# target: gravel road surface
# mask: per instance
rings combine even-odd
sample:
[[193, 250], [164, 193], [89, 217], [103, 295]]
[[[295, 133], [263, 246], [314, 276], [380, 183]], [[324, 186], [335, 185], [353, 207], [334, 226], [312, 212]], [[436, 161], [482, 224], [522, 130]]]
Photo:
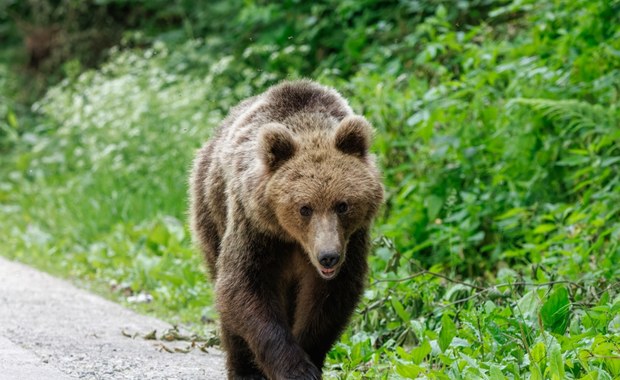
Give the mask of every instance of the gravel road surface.
[[188, 353], [170, 353], [160, 348], [162, 343], [169, 349], [188, 347], [188, 342], [165, 342], [125, 337], [122, 332], [145, 334], [156, 329], [158, 334], [170, 328], [169, 324], [155, 318], [140, 315], [121, 306], [80, 289], [66, 282], [21, 264], [0, 257], [0, 380], [43, 379], [55, 380], [76, 379], [225, 379], [223, 353], [210, 347], [207, 354], [195, 348]]

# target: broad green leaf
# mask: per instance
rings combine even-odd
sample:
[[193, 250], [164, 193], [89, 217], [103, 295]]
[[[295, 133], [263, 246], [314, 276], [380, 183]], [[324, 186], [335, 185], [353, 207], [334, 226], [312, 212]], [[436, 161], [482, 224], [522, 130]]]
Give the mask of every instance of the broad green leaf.
[[490, 334], [497, 343], [501, 344], [505, 344], [508, 340], [507, 336], [508, 336], [507, 332], [503, 329], [499, 327], [496, 323], [491, 321], [492, 322], [489, 322], [487, 326], [486, 326]]
[[165, 226], [164, 226], [162, 222], [158, 222], [152, 229], [148, 237], [149, 241], [156, 244], [166, 246], [169, 238], [169, 233]]
[[539, 342], [530, 348], [531, 360], [536, 363], [539, 363], [546, 358], [546, 348], [543, 342]]
[[619, 162], [620, 162], [620, 157], [616, 156], [617, 157], [610, 157], [606, 159], [602, 160], [601, 165], [603, 167], [605, 167], [613, 165]]
[[426, 357], [426, 356], [430, 354], [432, 349], [428, 339], [426, 339], [417, 347], [412, 349], [411, 352], [411, 357], [414, 363], [416, 364], [420, 364]]
[[411, 318], [409, 313], [407, 313], [403, 306], [401, 302], [394, 298], [391, 298], [391, 303], [394, 309], [397, 314], [402, 320], [404, 322], [409, 322]]
[[589, 372], [584, 376], [579, 379], [580, 380], [598, 380], [599, 378], [598, 373], [593, 371], [592, 371], [590, 372]]
[[490, 375], [489, 379], [492, 380], [504, 380], [507, 378], [503, 374], [501, 370], [496, 364], [492, 364], [490, 368], [489, 375]]
[[578, 222], [588, 217], [587, 216], [587, 215], [583, 213], [579, 212], [575, 212], [570, 215], [566, 222], [568, 224], [573, 224]]
[[429, 220], [433, 221], [436, 218], [440, 211], [443, 204], [443, 199], [435, 195], [430, 195], [430, 196], [426, 198], [427, 213]]
[[530, 375], [529, 379], [532, 380], [543, 380], [543, 376], [539, 366], [535, 363], [530, 363], [529, 370], [530, 368]]
[[399, 360], [396, 363], [396, 372], [401, 376], [406, 378], [415, 379], [419, 375], [422, 370], [418, 365], [411, 363], [405, 363]]
[[559, 287], [554, 291], [552, 292], [544, 303], [540, 311], [543, 322], [544, 328], [548, 331], [558, 334], [564, 334], [568, 325], [569, 319], [570, 304], [568, 292], [565, 287]]
[[456, 335], [457, 331], [456, 327], [451, 317], [445, 312], [442, 317], [442, 327], [439, 336], [439, 345], [442, 351], [445, 351], [450, 345], [453, 339]]
[[618, 380], [618, 377], [612, 377], [608, 372], [601, 368], [593, 368], [588, 374], [580, 379], [578, 380]]
[[534, 234], [544, 234], [552, 231], [556, 229], [556, 225], [552, 224], [541, 224], [537, 226], [533, 231]]
[[606, 368], [610, 374], [616, 378], [620, 377], [620, 355], [616, 350], [616, 354], [610, 356], [604, 359], [605, 362]]
[[526, 212], [526, 209], [521, 207], [517, 207], [519, 208], [514, 208], [507, 211], [500, 215], [495, 218], [497, 220], [502, 220], [510, 218], [514, 216], [520, 216]]
[[517, 302], [518, 310], [525, 319], [532, 320], [535, 318], [539, 304], [538, 296], [536, 290], [530, 290]]
[[571, 156], [557, 162], [556, 165], [561, 166], [577, 166], [582, 165], [589, 162], [590, 161], [590, 157], [584, 156]]
[[550, 356], [549, 358], [550, 362], [549, 371], [551, 376], [551, 380], [564, 380], [566, 377], [564, 367], [564, 363], [560, 346], [554, 338], [550, 346]]
[[15, 114], [15, 113], [10, 110], [9, 110], [6, 116], [7, 122], [13, 129], [18, 129], [19, 126], [17, 118]]
[[591, 355], [595, 358], [604, 358], [605, 368], [612, 376], [620, 376], [620, 362], [617, 342], [610, 338], [600, 335], [595, 337], [593, 344], [592, 342]]

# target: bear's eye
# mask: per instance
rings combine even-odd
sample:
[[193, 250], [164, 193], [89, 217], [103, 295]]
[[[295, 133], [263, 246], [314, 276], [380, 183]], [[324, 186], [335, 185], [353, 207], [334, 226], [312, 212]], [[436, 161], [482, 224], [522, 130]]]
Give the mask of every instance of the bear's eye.
[[311, 215], [312, 213], [312, 209], [308, 206], [302, 206], [299, 211], [302, 216], [307, 217]]
[[337, 204], [335, 209], [338, 214], [342, 214], [346, 213], [349, 209], [349, 207], [347, 203], [345, 202], [341, 202]]

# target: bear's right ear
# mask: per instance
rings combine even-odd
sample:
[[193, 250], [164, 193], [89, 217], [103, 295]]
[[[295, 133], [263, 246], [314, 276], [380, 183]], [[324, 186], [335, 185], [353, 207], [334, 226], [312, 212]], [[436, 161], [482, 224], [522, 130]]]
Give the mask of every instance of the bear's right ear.
[[297, 150], [298, 146], [294, 137], [284, 125], [277, 123], [270, 123], [261, 127], [259, 134], [259, 150], [261, 158], [270, 171], [274, 171], [286, 161], [292, 157]]

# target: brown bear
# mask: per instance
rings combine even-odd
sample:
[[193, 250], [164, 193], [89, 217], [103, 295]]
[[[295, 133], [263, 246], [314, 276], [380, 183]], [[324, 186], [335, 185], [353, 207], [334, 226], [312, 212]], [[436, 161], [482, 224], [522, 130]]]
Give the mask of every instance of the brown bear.
[[222, 344], [227, 352], [227, 370], [229, 379], [320, 379], [325, 356], [344, 329], [362, 293], [365, 281], [371, 222], [383, 200], [383, 190], [374, 157], [368, 152], [373, 129], [363, 117], [355, 115], [345, 99], [335, 90], [307, 80], [280, 83], [234, 107], [212, 138], [197, 153], [191, 175], [191, 227], [198, 244], [205, 255], [211, 276], [214, 280], [217, 309], [220, 315]]

